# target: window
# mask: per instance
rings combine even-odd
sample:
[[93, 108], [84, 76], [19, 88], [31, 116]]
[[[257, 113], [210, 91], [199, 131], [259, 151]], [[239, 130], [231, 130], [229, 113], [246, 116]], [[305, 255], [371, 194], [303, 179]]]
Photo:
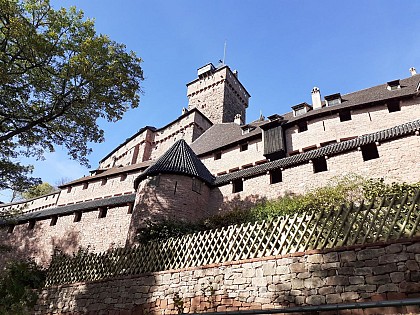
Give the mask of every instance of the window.
[[106, 207], [102, 207], [104, 208], [99, 208], [99, 212], [98, 217], [99, 219], [104, 218], [108, 215], [107, 214], [108, 208]]
[[128, 205], [128, 209], [127, 214], [132, 214], [133, 213], [133, 209], [134, 205], [133, 203], [128, 203], [130, 204], [126, 204]]
[[10, 234], [13, 233], [15, 225], [14, 227], [14, 225], [10, 225], [8, 228], [7, 234], [8, 233]]
[[157, 176], [153, 176], [149, 177], [149, 180], [147, 185], [153, 187], [159, 187], [160, 181], [160, 175], [155, 175]]
[[308, 126], [306, 121], [301, 121], [303, 122], [299, 122], [298, 125], [298, 132], [300, 133], [308, 130]]
[[70, 193], [72, 189], [72, 188], [70, 185], [67, 189], [67, 193]]
[[52, 218], [51, 216], [50, 226], [54, 226], [56, 225], [58, 220], [58, 216], [53, 216]]
[[240, 150], [241, 152], [244, 151], [248, 150], [248, 143], [240, 145]]
[[101, 186], [102, 186], [106, 185], [107, 181], [107, 178], [103, 178], [101, 182]]
[[82, 213], [81, 211], [78, 211], [74, 213], [74, 222], [79, 222], [81, 221]]
[[218, 160], [222, 158], [221, 157], [222, 153], [220, 152], [216, 152], [214, 155], [214, 160]]
[[318, 158], [317, 158], [312, 161], [313, 163], [313, 172], [316, 173], [323, 172], [328, 170], [327, 165], [327, 163], [325, 157], [320, 157]]
[[84, 190], [88, 188], [88, 182], [86, 182], [83, 184], [83, 188], [82, 189]]
[[192, 180], [192, 191], [196, 192], [197, 193], [201, 194], [202, 183], [201, 180], [194, 178]]
[[387, 103], [387, 106], [389, 113], [394, 112], [400, 111], [401, 109], [399, 101], [391, 101]]
[[387, 82], [387, 89], [391, 91], [396, 90], [401, 88], [400, 83], [400, 81], [399, 80], [395, 80], [393, 81]]
[[379, 158], [379, 155], [376, 144], [375, 143], [371, 143], [366, 145], [361, 146], [362, 156], [363, 156], [363, 160], [366, 161]]
[[351, 119], [351, 114], [350, 110], [346, 110], [344, 111], [340, 111], [339, 113], [340, 121], [342, 122], [346, 121], [350, 121], [352, 118]]
[[304, 114], [310, 111], [313, 108], [310, 105], [305, 102], [294, 106], [292, 106], [292, 108], [294, 117], [296, 117]]
[[282, 173], [281, 169], [278, 168], [270, 171], [270, 184], [274, 184], [277, 183], [282, 182]]
[[243, 191], [243, 182], [242, 178], [238, 179], [237, 179], [232, 182], [232, 192], [235, 193]]
[[336, 93], [331, 95], [325, 96], [325, 101], [326, 99], [327, 106], [333, 106], [338, 105], [342, 103], [341, 95], [340, 93]]
[[34, 229], [35, 223], [36, 221], [35, 220], [31, 220], [30, 222], [29, 220], [28, 229], [30, 230]]
[[124, 181], [127, 177], [127, 174], [125, 173], [123, 174], [121, 174], [120, 179], [120, 181]]

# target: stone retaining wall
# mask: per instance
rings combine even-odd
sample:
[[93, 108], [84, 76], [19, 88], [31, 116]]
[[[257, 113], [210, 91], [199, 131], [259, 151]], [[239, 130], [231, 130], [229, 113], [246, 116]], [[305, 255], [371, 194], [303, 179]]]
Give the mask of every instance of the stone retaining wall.
[[[395, 300], [420, 296], [420, 239], [389, 244], [376, 244], [365, 247], [356, 246], [326, 251], [313, 251], [288, 255], [217, 264], [179, 270], [173, 270], [95, 282], [57, 286], [44, 289], [34, 314], [177, 314], [176, 305], [186, 313], [206, 311], [233, 311], [255, 309], [268, 309], [284, 307], [384, 300]], [[416, 306], [410, 307], [390, 308], [371, 310], [342, 311], [343, 314], [375, 314], [420, 312]]]

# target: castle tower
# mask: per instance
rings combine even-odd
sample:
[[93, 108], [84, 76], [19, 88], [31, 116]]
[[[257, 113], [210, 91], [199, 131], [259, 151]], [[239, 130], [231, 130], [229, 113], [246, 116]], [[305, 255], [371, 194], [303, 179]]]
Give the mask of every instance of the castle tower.
[[198, 69], [198, 78], [187, 84], [188, 110], [194, 108], [198, 109], [211, 120], [214, 124], [219, 123], [234, 122], [235, 116], [240, 115], [242, 125], [246, 120], [246, 109], [248, 106], [250, 95], [238, 79], [238, 75], [237, 71], [231, 71], [227, 65], [222, 65], [216, 68], [210, 63]]

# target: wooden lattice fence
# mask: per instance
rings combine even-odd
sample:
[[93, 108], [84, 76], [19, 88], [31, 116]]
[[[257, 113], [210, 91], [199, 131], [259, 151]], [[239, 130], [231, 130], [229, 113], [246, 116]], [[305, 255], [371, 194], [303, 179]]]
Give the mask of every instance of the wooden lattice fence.
[[51, 285], [103, 279], [118, 276], [140, 274], [150, 272], [198, 266], [202, 265], [299, 252], [315, 249], [323, 249], [393, 240], [420, 236], [420, 215], [419, 211], [420, 191], [418, 190], [411, 196], [407, 195], [400, 199], [394, 198], [383, 198], [379, 201], [366, 204], [343, 206], [336, 210], [331, 209], [313, 213], [302, 213], [276, 218], [272, 220], [231, 226], [219, 229], [205, 231], [165, 240], [151, 242], [130, 248], [121, 248], [99, 254], [87, 253], [71, 257], [59, 255], [54, 257], [48, 271], [46, 286]]

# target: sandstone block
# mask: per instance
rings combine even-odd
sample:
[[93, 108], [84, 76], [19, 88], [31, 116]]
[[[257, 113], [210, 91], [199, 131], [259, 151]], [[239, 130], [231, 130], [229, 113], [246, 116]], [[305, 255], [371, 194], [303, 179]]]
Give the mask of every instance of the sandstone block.
[[311, 295], [306, 298], [306, 303], [310, 305], [316, 305], [325, 304], [326, 299], [325, 296], [319, 295]]
[[275, 272], [278, 275], [282, 275], [290, 273], [290, 270], [288, 266], [284, 265], [279, 265], [281, 266], [277, 266]]
[[391, 281], [394, 283], [399, 283], [403, 281], [405, 277], [404, 272], [394, 272], [390, 274]]
[[392, 244], [388, 246], [385, 249], [386, 253], [389, 254], [398, 253], [402, 251], [403, 247], [403, 245], [401, 244]]
[[334, 252], [330, 252], [332, 253], [328, 253], [324, 255], [324, 261], [325, 263], [338, 262], [339, 260], [338, 253]]
[[341, 295], [336, 293], [337, 294], [330, 294], [326, 295], [326, 300], [327, 304], [329, 304], [342, 303], [343, 299], [342, 299]]
[[417, 243], [407, 246], [407, 252], [413, 253], [420, 254], [420, 243]]
[[304, 286], [309, 289], [322, 287], [324, 284], [324, 280], [320, 278], [316, 277], [312, 277], [304, 280]]
[[418, 265], [417, 261], [413, 260], [407, 260], [406, 263], [407, 269], [411, 271], [418, 271], [419, 269], [419, 263]]
[[276, 268], [276, 263], [274, 262], [268, 262], [262, 265], [263, 272], [263, 275], [266, 276], [271, 275], [271, 276], [275, 274]]
[[362, 267], [358, 268], [355, 268], [355, 270], [354, 274], [357, 275], [372, 275], [373, 273], [372, 267]]
[[307, 256], [307, 262], [310, 263], [316, 264], [320, 264], [324, 262], [323, 255], [321, 254], [315, 254]]
[[320, 295], [324, 295], [331, 294], [335, 292], [335, 288], [333, 286], [329, 286], [327, 287], [323, 287], [318, 290], [318, 291]]
[[375, 276], [366, 276], [366, 283], [369, 284], [386, 284], [390, 282], [390, 276], [388, 275], [379, 275]]
[[348, 277], [344, 276], [331, 276], [326, 278], [326, 284], [329, 285], [347, 285], [349, 284], [349, 280]]
[[357, 260], [366, 260], [376, 258], [384, 255], [385, 254], [385, 250], [382, 248], [378, 248], [380, 249], [364, 249], [357, 252]]
[[306, 271], [305, 264], [303, 263], [292, 263], [290, 266], [290, 271], [294, 273], [304, 272]]
[[406, 261], [408, 258], [408, 254], [403, 252], [404, 253], [393, 254], [389, 254], [379, 257], [379, 264], [384, 264], [395, 263], [401, 261]]
[[362, 276], [351, 276], [353, 277], [349, 277], [349, 283], [352, 284], [363, 284], [365, 282], [365, 278]]
[[377, 292], [380, 293], [391, 292], [395, 292], [399, 291], [399, 288], [397, 284], [391, 283], [387, 283], [389, 284], [380, 285], [378, 288]]
[[356, 261], [356, 253], [353, 251], [347, 251], [339, 253], [340, 261], [344, 263]]
[[359, 294], [355, 292], [343, 292], [345, 293], [341, 293], [341, 297], [343, 301], [353, 301], [358, 299], [359, 298]]
[[395, 272], [398, 270], [397, 265], [396, 263], [389, 263], [389, 264], [377, 266], [378, 267], [373, 268], [373, 274], [375, 275], [388, 274], [394, 272]]

